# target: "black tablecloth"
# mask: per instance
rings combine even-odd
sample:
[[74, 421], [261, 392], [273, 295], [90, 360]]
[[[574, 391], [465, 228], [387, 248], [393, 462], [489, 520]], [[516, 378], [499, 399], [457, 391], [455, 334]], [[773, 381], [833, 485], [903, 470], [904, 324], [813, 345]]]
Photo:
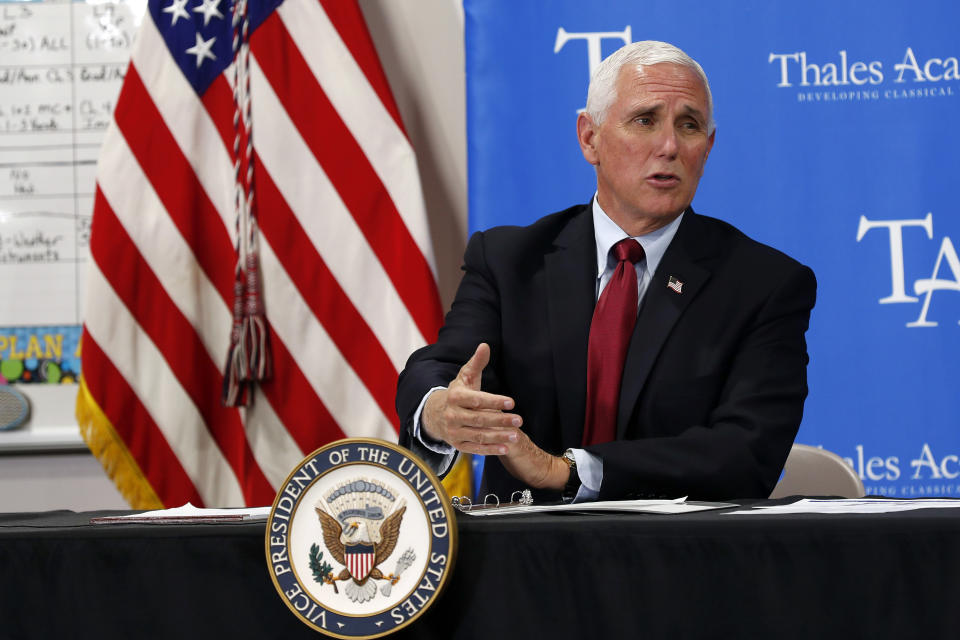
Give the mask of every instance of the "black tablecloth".
[[[435, 606], [396, 638], [592, 638], [596, 637], [689, 638], [960, 638], [960, 509], [925, 509], [894, 514], [742, 516], [710, 511], [676, 516], [640, 515], [537, 514], [481, 518], [459, 515], [460, 549], [450, 584]], [[290, 613], [270, 582], [264, 557], [264, 523], [229, 523], [213, 525], [88, 525], [93, 513], [58, 512], [0, 515], [0, 638], [223, 638], [321, 638]]]

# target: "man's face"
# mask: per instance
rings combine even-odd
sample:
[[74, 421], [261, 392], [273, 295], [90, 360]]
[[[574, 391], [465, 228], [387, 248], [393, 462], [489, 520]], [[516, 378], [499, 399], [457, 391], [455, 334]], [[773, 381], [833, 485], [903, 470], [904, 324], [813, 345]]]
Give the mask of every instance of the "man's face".
[[641, 73], [635, 67], [623, 67], [617, 81], [617, 96], [608, 109], [603, 123], [599, 126], [585, 113], [578, 118], [578, 134], [584, 157], [596, 167], [599, 203], [606, 213], [632, 236], [651, 231], [670, 222], [686, 208], [692, 200], [714, 140], [713, 132], [708, 135], [708, 107], [705, 87], [694, 71], [679, 65], [664, 63], [644, 67]]

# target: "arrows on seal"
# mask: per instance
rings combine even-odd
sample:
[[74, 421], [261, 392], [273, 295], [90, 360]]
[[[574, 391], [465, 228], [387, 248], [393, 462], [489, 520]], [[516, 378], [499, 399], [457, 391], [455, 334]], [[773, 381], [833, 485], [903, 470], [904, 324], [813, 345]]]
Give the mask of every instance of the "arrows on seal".
[[388, 598], [392, 590], [392, 586], [396, 584], [402, 573], [415, 561], [416, 557], [413, 548], [408, 548], [401, 556], [398, 560], [394, 572], [382, 586], [381, 584], [380, 592]]

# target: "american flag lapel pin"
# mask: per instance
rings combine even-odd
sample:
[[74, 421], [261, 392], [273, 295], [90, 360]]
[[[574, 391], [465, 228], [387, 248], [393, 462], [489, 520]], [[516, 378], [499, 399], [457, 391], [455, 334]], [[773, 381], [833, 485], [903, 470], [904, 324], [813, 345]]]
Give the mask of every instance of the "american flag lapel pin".
[[668, 282], [667, 286], [677, 294], [682, 294], [682, 290], [683, 282], [671, 275]]

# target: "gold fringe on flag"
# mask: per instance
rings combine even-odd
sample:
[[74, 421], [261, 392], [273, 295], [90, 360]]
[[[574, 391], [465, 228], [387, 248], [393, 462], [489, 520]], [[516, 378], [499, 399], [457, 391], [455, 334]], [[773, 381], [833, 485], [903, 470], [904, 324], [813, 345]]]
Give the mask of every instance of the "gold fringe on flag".
[[100, 461], [109, 477], [114, 483], [123, 497], [133, 509], [162, 509], [164, 506], [111, 423], [94, 399], [81, 376], [79, 380], [79, 388], [76, 405], [76, 415], [82, 437], [86, 442], [90, 450]]

